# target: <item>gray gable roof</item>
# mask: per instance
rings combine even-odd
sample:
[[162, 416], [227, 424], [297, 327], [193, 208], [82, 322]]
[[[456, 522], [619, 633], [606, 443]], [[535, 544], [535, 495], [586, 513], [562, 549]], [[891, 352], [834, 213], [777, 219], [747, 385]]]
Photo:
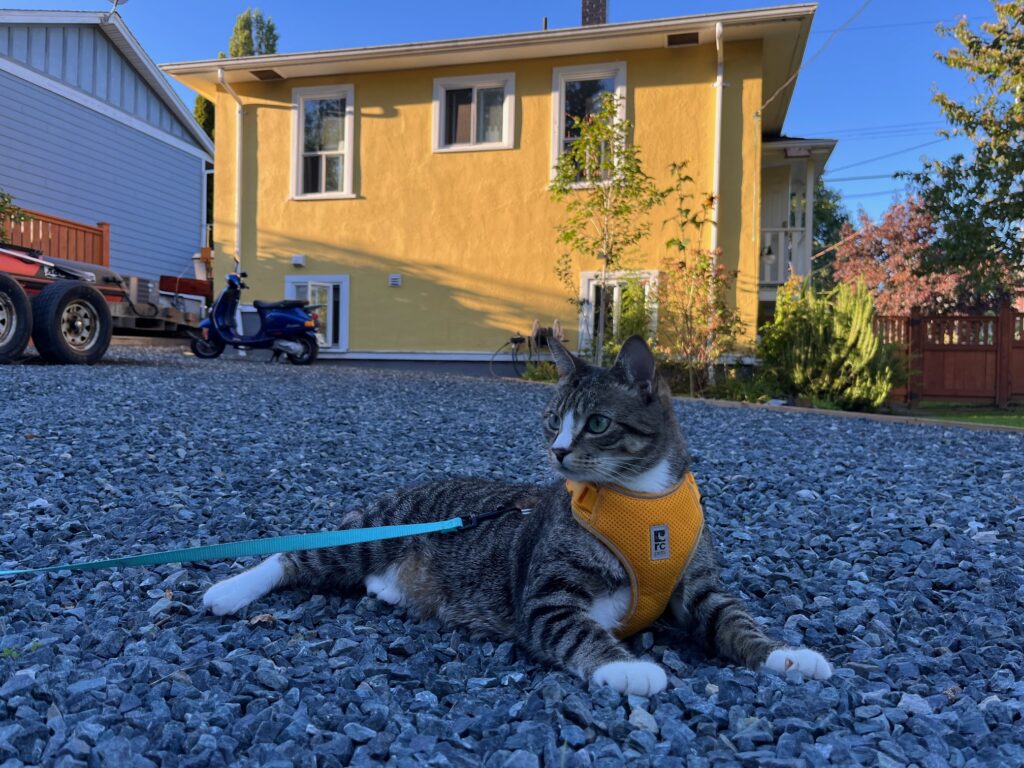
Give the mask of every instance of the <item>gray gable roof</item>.
[[212, 158], [213, 146], [191, 113], [167, 82], [164, 75], [141, 47], [118, 13], [58, 11], [0, 10], [0, 57], [32, 70], [101, 102], [203, 151]]

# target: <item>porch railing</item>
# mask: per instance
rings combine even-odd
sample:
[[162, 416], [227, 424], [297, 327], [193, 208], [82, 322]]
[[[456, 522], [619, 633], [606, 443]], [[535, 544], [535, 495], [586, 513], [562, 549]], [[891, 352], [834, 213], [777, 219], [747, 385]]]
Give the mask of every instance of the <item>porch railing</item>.
[[760, 272], [759, 281], [762, 286], [775, 286], [783, 284], [792, 273], [803, 275], [810, 272], [805, 241], [806, 231], [802, 228], [766, 228], [761, 230]]
[[8, 241], [12, 244], [37, 249], [47, 256], [100, 266], [109, 267], [110, 235], [110, 225], [104, 221], [92, 226], [34, 211], [24, 210], [30, 219], [22, 222], [0, 221]]

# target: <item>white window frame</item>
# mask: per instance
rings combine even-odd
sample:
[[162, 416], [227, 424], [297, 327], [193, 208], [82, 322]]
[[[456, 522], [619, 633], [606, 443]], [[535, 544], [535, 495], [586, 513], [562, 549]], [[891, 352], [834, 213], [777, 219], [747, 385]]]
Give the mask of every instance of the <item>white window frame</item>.
[[[291, 200], [312, 200], [351, 199], [357, 197], [353, 192], [353, 173], [355, 160], [354, 113], [354, 86], [350, 84], [299, 88], [292, 89], [292, 105], [293, 117], [291, 171]], [[302, 193], [302, 181], [304, 137], [304, 102], [307, 100], [344, 98], [346, 106], [344, 120], [345, 138], [342, 151], [343, 161], [343, 190], [335, 192]]]
[[301, 274], [302, 275], [285, 275], [285, 299], [297, 299], [297, 285], [304, 283], [323, 283], [340, 286], [338, 313], [338, 337], [332, 347], [326, 347], [321, 351], [330, 352], [347, 352], [349, 344], [349, 275]]
[[[612, 334], [618, 321], [618, 313], [621, 284], [630, 278], [638, 278], [645, 281], [645, 295], [652, 307], [650, 328], [652, 332], [656, 331], [658, 318], [657, 297], [657, 289], [660, 272], [656, 270], [620, 270], [606, 273], [605, 277], [609, 287], [614, 287], [613, 300], [613, 318], [607, 318], [613, 322], [606, 325], [606, 334]], [[602, 271], [580, 271], [580, 284], [578, 326], [578, 352], [583, 353], [588, 352], [587, 345], [591, 340], [595, 308], [593, 302], [594, 287], [601, 283]]]
[[562, 141], [565, 131], [565, 86], [568, 81], [593, 79], [614, 78], [615, 84], [615, 94], [618, 100], [618, 120], [624, 120], [626, 116], [627, 72], [626, 61], [608, 63], [554, 68], [552, 83], [552, 123], [551, 146], [551, 167], [550, 176], [553, 181], [556, 175], [556, 169], [561, 152]]
[[[432, 150], [436, 153], [497, 150], [514, 149], [515, 107], [515, 73], [510, 73], [438, 78], [434, 79], [433, 102]], [[503, 139], [499, 142], [482, 142], [472, 141], [466, 144], [445, 144], [445, 91], [469, 88], [473, 88], [473, 98], [471, 110], [471, 134], [475, 140], [477, 128], [477, 90], [481, 88], [495, 88], [501, 86], [504, 90], [503, 115]]]

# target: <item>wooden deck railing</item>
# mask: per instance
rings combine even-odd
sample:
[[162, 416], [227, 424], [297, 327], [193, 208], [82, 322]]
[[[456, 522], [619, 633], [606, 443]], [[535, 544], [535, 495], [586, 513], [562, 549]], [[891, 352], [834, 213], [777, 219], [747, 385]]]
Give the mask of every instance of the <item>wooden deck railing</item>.
[[1, 221], [7, 241], [12, 244], [37, 249], [47, 256], [101, 266], [109, 267], [110, 235], [110, 225], [104, 221], [92, 226], [33, 211], [25, 210], [30, 219], [22, 222]]

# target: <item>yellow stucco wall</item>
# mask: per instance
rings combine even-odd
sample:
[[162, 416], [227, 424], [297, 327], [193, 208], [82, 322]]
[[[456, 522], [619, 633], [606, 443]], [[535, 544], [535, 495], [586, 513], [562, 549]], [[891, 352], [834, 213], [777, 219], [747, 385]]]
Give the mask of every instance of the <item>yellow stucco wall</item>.
[[[281, 298], [286, 275], [348, 274], [350, 279], [349, 351], [493, 351], [514, 332], [527, 333], [534, 318], [546, 326], [558, 317], [574, 344], [578, 321], [553, 271], [561, 250], [554, 231], [564, 209], [549, 198], [552, 124], [552, 67], [626, 61], [628, 113], [645, 167], [664, 187], [670, 184], [668, 164], [687, 159], [698, 196], [713, 189], [715, 47], [706, 46], [643, 51], [256, 84], [236, 87], [245, 102], [242, 260], [252, 288], [244, 300]], [[740, 271], [735, 300], [752, 334], [757, 305], [756, 244], [759, 214], [760, 128], [753, 116], [760, 104], [760, 43], [741, 43], [727, 47], [720, 236], [724, 262]], [[354, 200], [291, 200], [292, 88], [345, 83], [354, 85], [356, 162], [354, 169]], [[515, 149], [499, 151], [435, 153], [431, 149], [433, 79], [439, 76], [515, 72]], [[229, 269], [235, 234], [235, 104], [223, 90], [217, 94], [215, 227], [218, 277]], [[634, 268], [657, 268], [672, 230], [661, 223], [671, 214], [667, 204], [652, 215], [652, 235], [629, 261]], [[404, 277], [401, 288], [388, 288], [387, 275], [398, 272]], [[291, 267], [292, 254], [306, 254], [306, 268]]]

